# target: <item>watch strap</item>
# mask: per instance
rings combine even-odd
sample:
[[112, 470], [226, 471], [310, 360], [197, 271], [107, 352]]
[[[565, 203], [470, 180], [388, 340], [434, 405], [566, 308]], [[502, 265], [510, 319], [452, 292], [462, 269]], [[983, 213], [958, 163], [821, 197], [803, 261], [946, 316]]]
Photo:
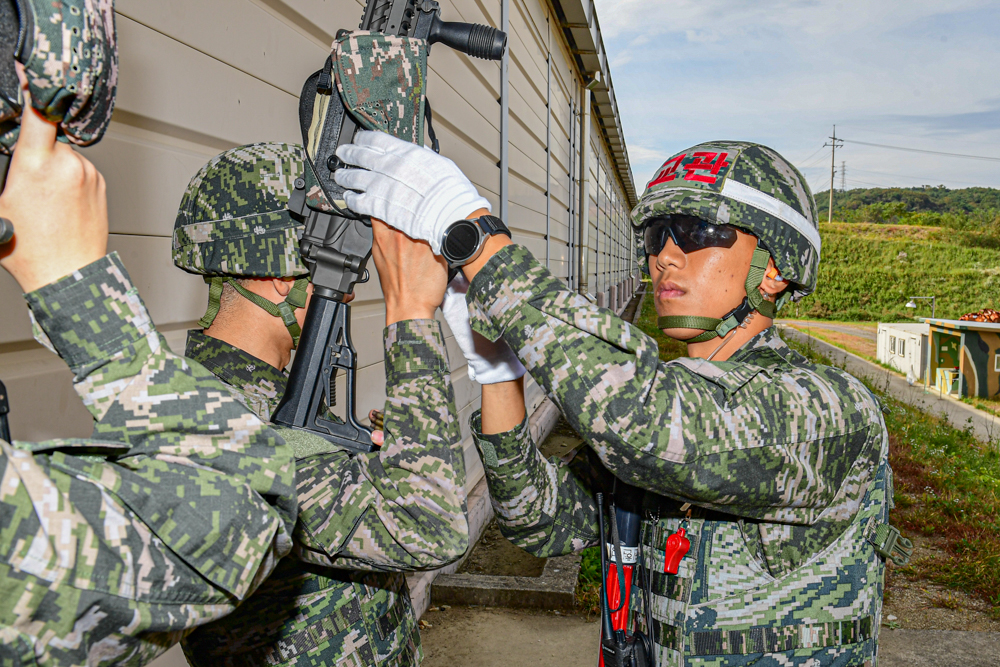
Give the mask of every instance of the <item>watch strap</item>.
[[512, 235], [508, 228], [504, 223], [501, 218], [490, 215], [484, 215], [474, 219], [484, 233], [490, 236], [498, 234], [503, 234], [512, 239]]

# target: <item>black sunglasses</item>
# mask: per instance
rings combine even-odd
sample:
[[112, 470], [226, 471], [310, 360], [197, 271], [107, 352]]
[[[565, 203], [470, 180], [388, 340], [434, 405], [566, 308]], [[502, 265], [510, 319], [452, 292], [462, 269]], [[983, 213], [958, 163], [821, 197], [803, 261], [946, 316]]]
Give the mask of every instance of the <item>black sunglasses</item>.
[[644, 244], [647, 255], [658, 256], [665, 246], [668, 238], [673, 240], [683, 253], [687, 254], [708, 247], [717, 247], [730, 248], [736, 243], [738, 236], [737, 231], [733, 226], [715, 224], [694, 216], [674, 214], [650, 218], [644, 224]]

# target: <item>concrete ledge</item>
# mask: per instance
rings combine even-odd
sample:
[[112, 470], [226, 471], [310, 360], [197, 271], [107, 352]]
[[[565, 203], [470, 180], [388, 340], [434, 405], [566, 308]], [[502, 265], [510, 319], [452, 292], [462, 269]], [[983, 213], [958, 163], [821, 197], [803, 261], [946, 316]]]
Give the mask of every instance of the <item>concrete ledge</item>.
[[442, 575], [435, 580], [433, 590], [433, 603], [439, 604], [497, 606], [523, 608], [572, 610], [575, 606], [575, 588], [580, 568], [581, 556], [576, 554], [547, 559], [541, 577], [497, 576], [465, 574]]
[[879, 647], [878, 664], [882, 667], [995, 667], [1000, 664], [1000, 633], [963, 631], [921, 630], [889, 630], [883, 627], [879, 634]]

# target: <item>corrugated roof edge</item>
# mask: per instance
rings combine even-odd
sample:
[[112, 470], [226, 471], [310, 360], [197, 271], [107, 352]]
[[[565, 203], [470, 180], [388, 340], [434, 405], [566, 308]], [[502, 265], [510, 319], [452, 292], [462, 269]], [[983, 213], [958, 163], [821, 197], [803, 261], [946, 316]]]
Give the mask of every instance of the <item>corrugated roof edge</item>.
[[549, 0], [560, 23], [565, 38], [575, 58], [578, 71], [585, 81], [595, 72], [600, 70], [601, 80], [591, 91], [591, 96], [603, 134], [615, 163], [616, 170], [623, 185], [631, 208], [637, 204], [638, 198], [630, 166], [627, 149], [599, 24], [593, 0]]

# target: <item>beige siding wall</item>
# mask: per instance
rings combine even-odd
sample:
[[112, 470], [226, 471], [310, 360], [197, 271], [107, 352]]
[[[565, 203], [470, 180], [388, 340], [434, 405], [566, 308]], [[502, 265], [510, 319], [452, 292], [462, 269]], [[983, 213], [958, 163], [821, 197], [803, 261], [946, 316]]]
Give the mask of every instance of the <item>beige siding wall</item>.
[[[108, 179], [111, 245], [122, 256], [153, 317], [175, 351], [183, 350], [184, 333], [204, 312], [207, 290], [201, 279], [172, 267], [169, 242], [177, 205], [191, 175], [212, 156], [227, 148], [257, 141], [298, 142], [297, 97], [304, 79], [323, 64], [336, 29], [356, 26], [364, 4], [348, 0], [117, 0], [120, 64], [119, 98], [111, 127], [101, 143], [84, 151]], [[590, 152], [584, 224], [589, 226], [587, 257], [589, 292], [603, 293], [635, 271], [630, 257], [625, 196], [593, 115], [581, 142], [580, 121], [581, 77], [554, 13], [545, 0], [509, 0], [509, 222], [515, 237], [570, 285], [577, 286], [581, 144]], [[431, 53], [429, 91], [442, 152], [455, 160], [498, 211], [500, 192], [500, 68], [497, 63], [474, 60], [439, 45]], [[72, 389], [70, 374], [59, 360], [33, 342], [25, 306], [14, 281], [0, 271], [0, 377], [8, 386], [12, 404], [11, 425], [14, 438], [27, 440], [89, 435], [92, 423]], [[385, 401], [381, 335], [385, 314], [377, 279], [358, 287], [352, 326], [360, 364], [358, 396], [362, 414]], [[483, 472], [469, 437], [468, 417], [480, 404], [479, 388], [467, 378], [461, 352], [449, 337], [454, 383], [464, 436], [470, 488]], [[444, 19], [501, 25], [501, 0], [441, 0]], [[529, 389], [529, 409], [542, 401], [540, 390]]]
[[[207, 289], [201, 279], [172, 267], [169, 242], [177, 205], [191, 175], [214, 154], [237, 145], [260, 141], [298, 142], [297, 97], [305, 77], [323, 65], [333, 33], [341, 27], [356, 27], [364, 5], [351, 0], [117, 0], [120, 59], [119, 97], [111, 126], [103, 142], [84, 151], [108, 179], [111, 249], [119, 251], [156, 321], [175, 351], [183, 350], [184, 330], [191, 327], [204, 311]], [[581, 79], [550, 6], [543, 0], [509, 0], [509, 221], [515, 240], [525, 245], [558, 276], [576, 285], [574, 247], [580, 223], [571, 215], [578, 207]], [[499, 211], [500, 155], [500, 66], [438, 46], [431, 52], [429, 93], [442, 152], [455, 160]], [[32, 341], [29, 321], [18, 287], [4, 272], [0, 275], [0, 378], [7, 384], [12, 402], [11, 424], [14, 438], [32, 440], [90, 433], [90, 419], [71, 389], [70, 375], [61, 362]], [[594, 125], [583, 144], [591, 151], [588, 212], [590, 292], [605, 291], [630, 271], [612, 255], [620, 252], [625, 207], [622, 186], [609, 167], [609, 153]], [[381, 335], [385, 312], [376, 278], [356, 290], [353, 330], [361, 370], [358, 397], [362, 413], [384, 401]], [[454, 383], [467, 446], [470, 484], [481, 476], [481, 467], [468, 438], [468, 415], [480, 405], [479, 388], [466, 377], [462, 354], [449, 338]], [[442, 0], [443, 18], [501, 25], [501, 0]], [[541, 402], [541, 392], [535, 387], [529, 391], [530, 408]]]
[[630, 210], [622, 183], [616, 174], [610, 154], [604, 141], [596, 118], [592, 114], [588, 145], [588, 201], [587, 222], [589, 226], [588, 241], [588, 291], [598, 297], [599, 304], [612, 306], [611, 297], [612, 287], [621, 290], [625, 281], [637, 271], [637, 265], [633, 256], [629, 214]]

